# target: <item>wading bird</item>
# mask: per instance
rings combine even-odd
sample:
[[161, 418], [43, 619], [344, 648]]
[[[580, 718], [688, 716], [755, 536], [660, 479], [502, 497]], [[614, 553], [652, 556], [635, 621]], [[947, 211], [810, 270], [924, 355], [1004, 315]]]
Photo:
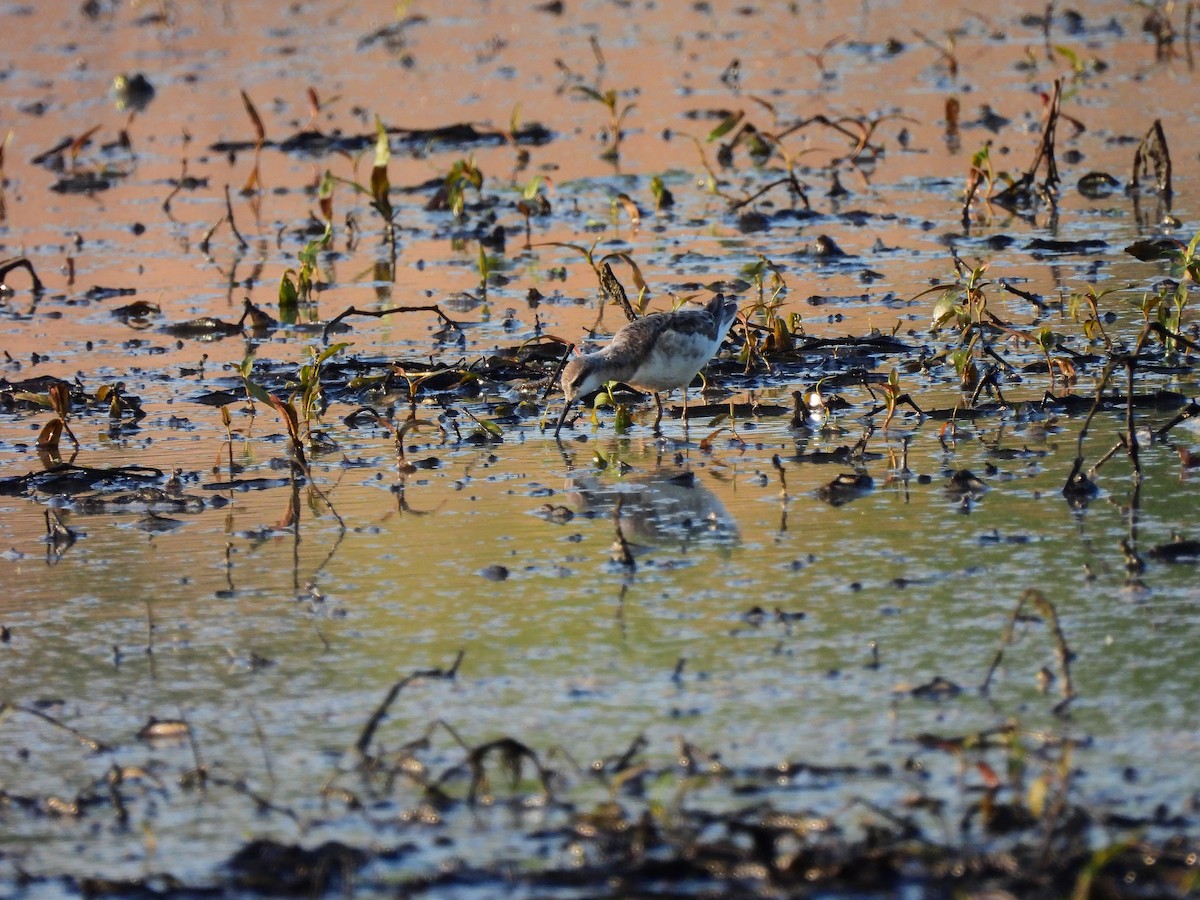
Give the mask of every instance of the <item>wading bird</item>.
[[594, 391], [607, 382], [615, 381], [653, 393], [658, 408], [653, 430], [659, 434], [663, 408], [660, 392], [682, 387], [684, 396], [683, 420], [686, 427], [687, 403], [687, 388], [698, 372], [717, 352], [738, 312], [736, 301], [718, 293], [701, 309], [682, 309], [671, 312], [650, 314], [631, 322], [620, 329], [604, 349], [573, 358], [564, 368], [561, 383], [567, 401], [554, 431], [557, 437], [572, 405], [578, 397]]

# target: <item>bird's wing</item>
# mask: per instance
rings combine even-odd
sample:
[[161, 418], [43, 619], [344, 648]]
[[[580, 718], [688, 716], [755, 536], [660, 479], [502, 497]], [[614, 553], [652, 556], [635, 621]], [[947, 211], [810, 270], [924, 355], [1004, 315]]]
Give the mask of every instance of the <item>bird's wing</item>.
[[626, 377], [630, 376], [642, 360], [648, 356], [661, 334], [671, 322], [671, 317], [664, 314], [650, 314], [635, 320], [622, 328], [613, 338], [610, 344], [605, 350], [605, 354], [612, 365], [620, 369]]

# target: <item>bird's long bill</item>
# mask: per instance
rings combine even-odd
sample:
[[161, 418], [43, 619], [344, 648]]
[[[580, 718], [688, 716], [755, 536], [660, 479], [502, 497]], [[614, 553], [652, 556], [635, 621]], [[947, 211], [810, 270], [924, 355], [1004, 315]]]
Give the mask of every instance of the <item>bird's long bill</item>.
[[562, 412], [558, 421], [553, 435], [558, 438], [561, 429], [566, 419], [572, 405], [572, 401], [566, 401]]

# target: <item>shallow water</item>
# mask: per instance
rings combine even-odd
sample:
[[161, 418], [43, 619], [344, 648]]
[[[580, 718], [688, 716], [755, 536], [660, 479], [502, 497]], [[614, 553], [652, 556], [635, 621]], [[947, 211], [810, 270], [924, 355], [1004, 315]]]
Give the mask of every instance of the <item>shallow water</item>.
[[[1015, 8], [992, 20], [919, 2], [863, 4], [847, 17], [825, 3], [801, 9], [570, 4], [562, 17], [516, 4], [458, 2], [405, 27], [398, 50], [364, 39], [389, 16], [312, 2], [283, 13], [257, 8], [128, 7], [103, 4], [91, 20], [73, 2], [3, 7], [3, 30], [17, 37], [0, 81], [0, 110], [14, 136], [5, 151], [0, 256], [27, 254], [49, 290], [35, 299], [19, 271], [0, 310], [4, 378], [78, 377], [88, 391], [121, 380], [148, 413], [138, 425], [114, 430], [100, 406], [76, 414], [80, 464], [177, 468], [204, 509], [150, 521], [144, 509], [83, 514], [76, 497], [0, 496], [3, 701], [37, 709], [116, 749], [94, 754], [48, 723], [11, 709], [0, 726], [0, 784], [9, 795], [74, 798], [117, 763], [153, 773], [128, 798], [132, 829], [92, 809], [60, 818], [11, 803], [3, 812], [0, 882], [15, 890], [17, 873], [135, 878], [160, 871], [203, 885], [248, 837], [415, 847], [400, 866], [376, 861], [373, 878], [509, 859], [573, 862], [572, 850], [534, 833], [562, 812], [509, 806], [448, 813], [442, 829], [411, 824], [421, 792], [405, 785], [356, 811], [320, 795], [327, 781], [359, 790], [349, 749], [393, 682], [465, 654], [456, 678], [407, 687], [374, 738], [393, 750], [442, 719], [471, 746], [509, 734], [570, 770], [646, 737], [650, 759], [671, 759], [679, 736], [735, 767], [802, 761], [889, 771], [779, 784], [776, 800], [832, 814], [862, 795], [885, 808], [918, 787], [963, 808], [973, 781], [955, 759], [919, 748], [916, 734], [962, 735], [1012, 722], [1034, 740], [1073, 739], [1082, 801], [1133, 816], [1185, 811], [1193, 790], [1200, 680], [1191, 659], [1198, 618], [1194, 566], [1154, 562], [1136, 579], [1124, 568], [1120, 540], [1146, 548], [1195, 531], [1195, 484], [1173, 450], [1195, 436], [1182, 428], [1142, 450], [1145, 479], [1132, 514], [1129, 465], [1117, 458], [1101, 472], [1101, 495], [1083, 510], [1062, 499], [1081, 417], [1018, 409], [966, 423], [943, 445], [941, 423], [903, 410], [868, 441], [873, 489], [841, 506], [819, 500], [818, 489], [849, 468], [803, 455], [857, 442], [875, 403], [859, 383], [837, 389], [850, 405], [821, 431], [790, 428], [790, 414], [742, 419], [701, 448], [715, 424], [669, 422], [666, 442], [582, 418], [560, 448], [534, 416], [503, 426], [503, 441], [480, 447], [437, 430], [446, 410], [426, 398], [402, 468], [387, 430], [344, 426], [351, 403], [334, 402], [323, 419], [341, 451], [314, 459], [313, 476], [334, 509], [302, 485], [293, 524], [282, 428], [273, 411], [230, 403], [240, 476], [280, 479], [277, 488], [212, 491], [227, 460], [220, 413], [195, 399], [210, 389], [242, 390], [231, 368], [253, 347], [263, 368], [298, 367], [321, 334], [297, 327], [207, 343], [161, 330], [201, 314], [236, 321], [244, 296], [272, 311], [283, 270], [296, 267], [322, 169], [363, 180], [372, 160], [263, 150], [261, 195], [241, 198], [254, 153], [211, 150], [216, 141], [254, 141], [239, 89], [251, 96], [273, 141], [306, 127], [308, 85], [319, 91], [319, 128], [371, 136], [376, 113], [390, 126], [425, 129], [467, 120], [505, 129], [513, 109], [552, 130], [521, 171], [511, 145], [393, 145], [392, 185], [421, 185], [473, 153], [509, 235], [483, 302], [476, 260], [490, 205], [470, 191], [465, 224], [422, 208], [432, 189], [400, 193], [398, 258], [391, 273], [376, 214], [342, 182], [335, 188], [334, 251], [320, 256], [319, 313], [438, 302], [464, 327], [442, 342], [429, 312], [350, 320], [347, 357], [457, 363], [549, 333], [576, 342], [596, 320], [615, 328], [621, 311], [598, 307], [595, 277], [581, 253], [550, 241], [631, 254], [650, 285], [650, 309], [738, 277], [763, 254], [784, 272], [786, 306], [815, 338], [895, 331], [913, 353], [948, 342], [928, 332], [934, 297], [920, 292], [954, 275], [948, 247], [1051, 301], [1091, 285], [1113, 289], [1114, 333], [1134, 334], [1140, 293], [1166, 272], [1121, 252], [1135, 238], [1194, 233], [1196, 118], [1185, 97], [1195, 77], [1181, 58], [1159, 63], [1132, 6], [1090, 4], [1083, 32], [1053, 38], [1108, 66], [1069, 84], [1065, 109], [1088, 129], [1061, 135], [1063, 191], [1058, 217], [991, 212], [964, 234], [959, 200], [971, 154], [989, 139], [1001, 164], [1020, 170], [1036, 146], [1040, 99], [1065, 62]], [[846, 197], [829, 197], [828, 161], [848, 151], [844, 135], [806, 128], [792, 142], [815, 216], [777, 190], [755, 205], [763, 221], [741, 220], [707, 191], [696, 146], [717, 124], [708, 110], [743, 109], [764, 128], [814, 115], [876, 115], [886, 152], [867, 172], [842, 169]], [[1134, 146], [1158, 116], [1175, 150], [1176, 227], [1162, 227], [1150, 198], [1084, 199], [1073, 183], [1093, 168], [1127, 179]], [[1062, 678], [1040, 694], [1037, 671], [1060, 672], [1045, 625], [1020, 623], [987, 699], [977, 695], [1015, 605], [1028, 587], [1042, 591], [1060, 615], [1077, 695], [1066, 716], [1053, 714]], [[34, 155], [96, 124], [99, 143], [126, 127], [132, 149], [83, 147], [76, 167], [124, 172], [98, 194], [58, 194]], [[0, 478], [40, 469], [32, 444], [49, 414], [0, 411]], [[575, 74], [632, 102], [617, 166], [600, 159], [605, 111], [570, 88]], [[201, 763], [295, 813], [264, 812], [229, 786], [185, 791], [178, 776]], [[954, 373], [902, 374], [904, 388], [929, 411], [955, 406]], [[113, 74], [144, 71], [158, 93], [131, 121], [108, 94]], [[997, 292], [998, 315], [1079, 336], [1068, 315]], [[514, 203], [535, 173], [548, 177], [552, 215], [535, 221], [529, 250]], [[794, 377], [728, 378], [729, 398], [791, 404]], [[187, 719], [196, 745], [139, 742], [149, 717]], [[739, 154], [721, 189], [748, 195], [776, 177]], [[1092, 462], [1119, 439], [1120, 411], [1100, 414], [1086, 449]], [[957, 77], [912, 28], [939, 38], [947, 20], [956, 28]], [[1090, 253], [1044, 254], [1027, 249], [1032, 238], [1105, 240]], [[542, 383], [455, 406], [487, 419], [499, 400], [540, 399]], [[160, 306], [149, 328], [133, 329], [110, 311], [137, 298]], [[1010, 400], [1040, 400], [1049, 381], [1036, 367], [1005, 389]], [[222, 214], [227, 183], [246, 248], [222, 225], [204, 253], [200, 239]], [[81, 536], [66, 549], [44, 541], [48, 506]], [[615, 497], [637, 566], [612, 562]], [[967, 690], [943, 702], [911, 695], [938, 675]], [[675, 194], [675, 209], [654, 214], [649, 180], [659, 174]], [[964, 501], [946, 478], [966, 468], [987, 488]], [[160, 207], [186, 158], [188, 175], [209, 180]], [[996, 133], [970, 124], [984, 103], [1013, 120]], [[964, 125], [956, 142], [942, 122], [947, 96], [960, 99]], [[463, 750], [437, 731], [431, 759], [450, 767]], [[830, 235], [851, 257], [832, 261], [812, 254], [817, 235]], [[694, 801], [729, 808], [737, 793], [708, 785]], [[610, 198], [622, 190], [643, 208], [638, 227]], [[1194, 394], [1189, 374], [1143, 384]], [[898, 359], [864, 353], [865, 369], [885, 376]], [[1094, 392], [1097, 367], [1081, 366], [1077, 394]], [[608, 795], [585, 781], [574, 792], [584, 806]], [[813, 362], [803, 387], [839, 366]], [[1014, 344], [1012, 359], [1035, 365], [1041, 357]], [[61, 882], [34, 882], [21, 890], [53, 893]], [[719, 78], [736, 57], [740, 84]], [[97, 299], [94, 286], [137, 292]], [[405, 401], [363, 393], [378, 408]]]

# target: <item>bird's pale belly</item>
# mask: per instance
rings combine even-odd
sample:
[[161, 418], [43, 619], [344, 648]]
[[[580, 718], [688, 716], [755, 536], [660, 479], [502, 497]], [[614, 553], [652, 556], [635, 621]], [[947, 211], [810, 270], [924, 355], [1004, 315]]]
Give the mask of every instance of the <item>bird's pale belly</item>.
[[665, 391], [687, 386], [712, 354], [711, 342], [706, 342], [704, 347], [693, 341], [678, 341], [671, 347], [661, 349], [657, 347], [636, 369], [627, 382], [631, 386], [642, 390]]

